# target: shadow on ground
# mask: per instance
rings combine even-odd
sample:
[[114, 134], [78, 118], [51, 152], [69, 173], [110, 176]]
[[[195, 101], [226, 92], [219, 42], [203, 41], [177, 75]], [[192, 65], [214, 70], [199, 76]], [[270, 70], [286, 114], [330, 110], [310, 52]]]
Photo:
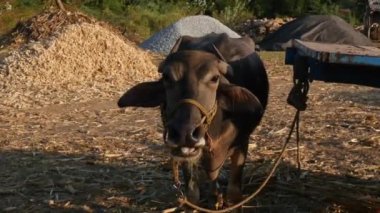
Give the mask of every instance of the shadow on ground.
[[331, 98], [332, 100], [339, 101], [350, 101], [361, 104], [370, 106], [379, 107], [380, 105], [380, 89], [372, 88], [367, 88], [369, 89], [358, 91], [354, 91], [354, 92], [349, 90], [345, 91], [336, 91]]
[[[357, 177], [334, 175], [318, 172], [313, 172], [301, 169], [301, 171], [293, 165], [286, 162], [282, 162], [279, 167], [275, 175], [261, 194], [246, 207], [244, 212], [338, 212], [378, 212], [380, 209], [380, 180], [376, 179], [370, 180], [365, 180]], [[259, 175], [255, 174], [250, 176], [246, 174], [245, 194], [253, 193], [266, 175], [264, 174]], [[257, 172], [259, 170], [254, 168], [249, 168], [249, 170]]]
[[[176, 194], [172, 186], [171, 174], [164, 162], [149, 162], [137, 164], [126, 156], [97, 156], [90, 153], [78, 155], [47, 152], [29, 152], [13, 150], [0, 152], [0, 207], [1, 211], [26, 212], [153, 212], [176, 206]], [[364, 180], [356, 177], [342, 176], [336, 176], [323, 173], [316, 173], [303, 170], [299, 177], [297, 168], [287, 162], [283, 162], [265, 190], [256, 198], [244, 207], [244, 212], [376, 212], [380, 207], [380, 180]], [[245, 184], [244, 190], [246, 195], [254, 191], [264, 178], [272, 164], [270, 161], [261, 160], [248, 163], [246, 167]]]
[[121, 156], [96, 156], [89, 153], [80, 155], [38, 152], [10, 151], [2, 151], [0, 155], [0, 198], [0, 210], [19, 212], [117, 212], [151, 212], [163, 205], [167, 205], [176, 200], [169, 186], [171, 184], [170, 173], [164, 166], [145, 164], [135, 164], [127, 157], [117, 158]]

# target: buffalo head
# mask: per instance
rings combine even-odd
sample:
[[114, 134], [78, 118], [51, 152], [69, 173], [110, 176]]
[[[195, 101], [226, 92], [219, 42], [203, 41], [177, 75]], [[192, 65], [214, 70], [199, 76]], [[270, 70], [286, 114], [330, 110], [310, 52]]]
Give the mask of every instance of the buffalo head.
[[224, 111], [236, 112], [243, 111], [257, 110], [257, 105], [261, 110], [261, 104], [251, 92], [244, 88], [230, 84], [224, 76], [231, 73], [231, 67], [216, 54], [198, 50], [186, 50], [176, 51], [176, 45], [171, 52], [159, 67], [161, 78], [157, 81], [140, 83], [126, 92], [120, 99], [118, 103], [119, 107], [133, 106], [146, 107], [150, 107], [161, 106], [161, 112], [166, 131], [164, 133], [164, 140], [166, 145], [171, 148], [171, 153], [173, 157], [181, 160], [190, 160], [199, 158], [203, 149], [207, 144], [207, 132], [209, 127], [215, 126], [215, 117], [222, 119]]

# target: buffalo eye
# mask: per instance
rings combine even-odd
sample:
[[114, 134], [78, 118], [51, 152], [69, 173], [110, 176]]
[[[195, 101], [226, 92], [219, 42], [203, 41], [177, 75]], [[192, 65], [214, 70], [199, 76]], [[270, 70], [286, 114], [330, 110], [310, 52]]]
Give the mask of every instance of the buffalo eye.
[[213, 83], [217, 83], [219, 80], [219, 75], [216, 75], [212, 77], [210, 81]]

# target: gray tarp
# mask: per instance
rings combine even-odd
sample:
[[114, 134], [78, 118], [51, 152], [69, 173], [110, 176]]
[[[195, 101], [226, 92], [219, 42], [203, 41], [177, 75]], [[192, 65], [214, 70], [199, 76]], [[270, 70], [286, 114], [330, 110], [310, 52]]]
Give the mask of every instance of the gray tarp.
[[361, 33], [354, 30], [353, 27], [342, 19], [336, 16], [324, 15], [309, 15], [294, 20], [283, 25], [276, 31], [264, 38], [259, 45], [260, 49], [264, 50], [279, 51], [284, 50], [291, 45], [291, 39], [298, 39], [306, 41], [311, 41], [329, 43], [371, 46], [372, 42], [365, 36]]

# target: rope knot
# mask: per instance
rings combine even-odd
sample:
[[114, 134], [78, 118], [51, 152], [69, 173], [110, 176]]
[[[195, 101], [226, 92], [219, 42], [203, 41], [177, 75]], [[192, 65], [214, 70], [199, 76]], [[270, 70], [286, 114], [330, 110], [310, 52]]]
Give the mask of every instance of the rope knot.
[[182, 99], [182, 100], [178, 102], [178, 103], [171, 112], [167, 113], [165, 111], [166, 105], [164, 104], [161, 105], [161, 117], [164, 127], [166, 133], [167, 123], [169, 119], [170, 121], [170, 119], [178, 109], [178, 108], [184, 104], [189, 104], [195, 106], [200, 111], [202, 116], [200, 123], [196, 126], [202, 125], [207, 133], [208, 129], [212, 122], [216, 114], [218, 106], [216, 101], [210, 110], [207, 110], [202, 104], [197, 101], [193, 99]]
[[213, 120], [216, 114], [217, 110], [217, 102], [216, 100], [213, 106], [209, 111], [201, 104], [197, 101], [193, 99], [182, 99], [178, 104], [176, 108], [178, 108], [182, 105], [184, 104], [188, 104], [193, 105], [198, 108], [202, 115], [202, 118], [200, 122], [200, 125], [203, 125], [206, 131], [207, 131]]

